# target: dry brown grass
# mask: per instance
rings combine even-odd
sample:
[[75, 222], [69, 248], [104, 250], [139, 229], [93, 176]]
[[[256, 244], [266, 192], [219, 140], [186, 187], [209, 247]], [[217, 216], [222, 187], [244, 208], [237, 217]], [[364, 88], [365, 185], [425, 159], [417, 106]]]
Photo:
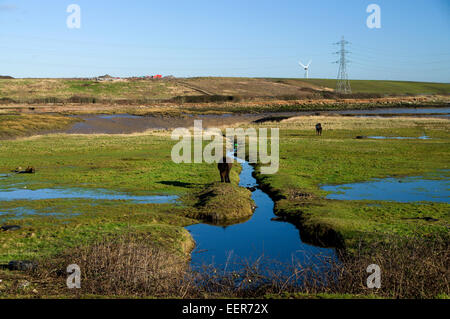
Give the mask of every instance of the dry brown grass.
[[197, 88], [202, 91], [212, 94], [242, 96], [250, 96], [254, 97], [263, 96], [281, 96], [286, 95], [305, 96], [310, 95], [310, 91], [301, 90], [305, 88], [318, 89], [319, 87], [309, 83], [301, 82], [294, 85], [290, 83], [284, 83], [272, 81], [266, 79], [252, 78], [218, 78], [203, 77], [199, 78], [189, 78], [182, 81], [186, 83], [191, 87]]
[[33, 115], [22, 114], [18, 115], [0, 115], [0, 137], [12, 137], [29, 135], [41, 131], [53, 131], [66, 128], [70, 124], [77, 122], [76, 118], [67, 117], [59, 115], [53, 115], [39, 114]]
[[356, 294], [368, 294], [366, 281], [369, 275], [366, 271], [366, 267], [371, 264], [379, 265], [381, 269], [381, 288], [372, 291], [381, 297], [394, 298], [434, 298], [440, 294], [450, 295], [450, 254], [448, 238], [432, 238], [428, 239], [408, 238], [390, 238], [370, 244], [361, 243], [356, 256], [341, 256], [341, 264], [336, 265], [334, 271], [337, 279], [333, 285], [323, 291]]
[[[206, 265], [199, 271], [190, 269], [186, 258], [163, 248], [155, 246], [141, 237], [127, 235], [112, 241], [101, 241], [87, 247], [83, 247], [42, 264], [37, 272], [28, 274], [33, 286], [38, 289], [40, 297], [59, 296], [79, 297], [84, 296], [126, 297], [189, 298], [246, 298], [311, 296], [319, 294], [345, 295], [387, 298], [427, 298], [446, 297], [450, 294], [449, 277], [449, 238], [427, 239], [410, 238], [406, 240], [397, 238], [386, 238], [382, 241], [365, 245], [362, 241], [356, 256], [340, 256], [340, 262], [322, 258], [322, 263], [327, 266], [321, 269], [314, 267], [304, 267], [294, 262], [288, 265], [278, 264], [274, 271], [275, 262], [262, 257], [251, 263], [244, 261], [238, 264], [228, 265], [226, 269]], [[65, 285], [66, 275], [65, 268], [72, 263], [79, 265], [82, 272], [81, 289], [67, 289]], [[381, 268], [381, 289], [368, 289], [366, 284], [369, 274], [365, 270], [369, 264], [378, 264]], [[16, 296], [22, 278], [12, 285], [7, 294]]]
[[[176, 252], [153, 245], [149, 238], [132, 235], [125, 235], [110, 241], [100, 241], [88, 246], [81, 247], [72, 252], [68, 252], [57, 257], [53, 260], [43, 264], [35, 275], [42, 282], [46, 282], [48, 289], [43, 292], [51, 295], [69, 293], [109, 296], [176, 296], [183, 294], [182, 285], [188, 266], [188, 258]], [[81, 280], [82, 286], [81, 291], [69, 290], [65, 287], [65, 279], [67, 275], [65, 268], [70, 264], [75, 264], [80, 267], [82, 276]]]
[[292, 129], [309, 130], [313, 127], [315, 123], [321, 123], [323, 127], [330, 130], [351, 129], [380, 129], [403, 128], [407, 128], [420, 126], [425, 128], [428, 127], [447, 129], [448, 130], [450, 126], [450, 121], [442, 118], [430, 118], [408, 117], [381, 118], [375, 117], [362, 117], [330, 116], [299, 116], [283, 120], [280, 122], [265, 122], [262, 126], [272, 126], [275, 124], [281, 128], [286, 129]]

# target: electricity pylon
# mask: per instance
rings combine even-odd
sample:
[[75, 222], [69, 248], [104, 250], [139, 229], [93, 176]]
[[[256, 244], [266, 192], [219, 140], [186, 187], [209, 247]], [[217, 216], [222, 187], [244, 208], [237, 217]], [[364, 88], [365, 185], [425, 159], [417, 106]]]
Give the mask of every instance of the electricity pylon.
[[344, 40], [344, 35], [340, 41], [334, 44], [339, 45], [340, 45], [340, 49], [338, 52], [334, 52], [339, 55], [339, 60], [334, 63], [339, 63], [339, 69], [337, 79], [337, 83], [336, 92], [346, 94], [351, 93], [351, 89], [350, 84], [348, 79], [347, 68], [347, 63], [349, 62], [346, 58], [346, 54], [350, 52], [345, 50], [345, 45], [350, 43], [348, 41]]

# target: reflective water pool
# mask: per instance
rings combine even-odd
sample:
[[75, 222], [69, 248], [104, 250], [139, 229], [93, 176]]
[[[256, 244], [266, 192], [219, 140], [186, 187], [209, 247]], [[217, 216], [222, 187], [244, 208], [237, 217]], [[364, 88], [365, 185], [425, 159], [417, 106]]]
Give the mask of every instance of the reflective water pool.
[[0, 210], [0, 222], [15, 220], [32, 216], [47, 217], [64, 218], [68, 218], [80, 215], [79, 213], [74, 213], [66, 214], [68, 213], [48, 212], [42, 212], [22, 207], [18, 207], [20, 208], [16, 208], [5, 210]]
[[131, 195], [99, 189], [75, 189], [71, 188], [67, 189], [53, 189], [47, 188], [34, 190], [13, 188], [8, 188], [6, 189], [0, 189], [0, 201], [25, 200], [59, 199], [73, 199], [78, 198], [82, 199], [105, 200], [128, 200], [140, 203], [174, 203], [179, 196], [172, 195], [166, 196], [162, 195], [144, 196]]
[[367, 138], [372, 139], [401, 139], [399, 140], [406, 139], [415, 139], [426, 140], [431, 139], [430, 137], [423, 135], [425, 136], [415, 137], [398, 137], [392, 136], [394, 137], [386, 136], [367, 136]]
[[447, 179], [441, 180], [426, 179], [422, 177], [407, 177], [403, 178], [391, 178], [377, 179], [366, 182], [337, 185], [327, 185], [320, 188], [326, 191], [335, 192], [328, 195], [325, 198], [343, 200], [379, 200], [386, 201], [409, 202], [422, 201], [443, 202], [450, 203], [450, 180]]

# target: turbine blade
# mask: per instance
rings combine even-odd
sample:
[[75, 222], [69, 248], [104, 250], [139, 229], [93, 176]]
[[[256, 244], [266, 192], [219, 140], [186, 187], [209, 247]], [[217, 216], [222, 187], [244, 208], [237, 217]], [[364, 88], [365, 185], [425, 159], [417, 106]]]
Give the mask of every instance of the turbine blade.
[[301, 63], [301, 61], [298, 63], [304, 68], [306, 68], [306, 66]]
[[309, 67], [312, 61], [313, 60], [310, 60], [307, 65], [307, 67]]

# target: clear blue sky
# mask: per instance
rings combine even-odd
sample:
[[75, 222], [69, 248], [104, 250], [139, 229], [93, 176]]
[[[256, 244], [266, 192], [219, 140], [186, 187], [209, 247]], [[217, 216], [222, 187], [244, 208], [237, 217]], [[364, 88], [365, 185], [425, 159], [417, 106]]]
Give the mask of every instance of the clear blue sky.
[[[0, 0], [0, 74], [18, 77], [78, 77], [108, 74], [119, 76], [157, 74], [183, 76], [303, 77], [303, 72], [298, 65], [298, 59], [305, 63], [312, 59], [310, 78], [336, 78], [338, 65], [330, 63], [338, 58], [331, 53], [339, 49], [332, 44], [343, 36], [351, 42], [348, 71], [350, 79], [379, 79], [450, 82], [450, 0], [317, 0], [313, 1], [291, 0], [166, 0], [162, 1], [146, 0], [113, 1], [101, 0]], [[370, 29], [366, 26], [367, 6], [373, 2], [381, 7], [381, 29]], [[73, 3], [81, 6], [81, 29], [68, 29], [66, 7]]]

